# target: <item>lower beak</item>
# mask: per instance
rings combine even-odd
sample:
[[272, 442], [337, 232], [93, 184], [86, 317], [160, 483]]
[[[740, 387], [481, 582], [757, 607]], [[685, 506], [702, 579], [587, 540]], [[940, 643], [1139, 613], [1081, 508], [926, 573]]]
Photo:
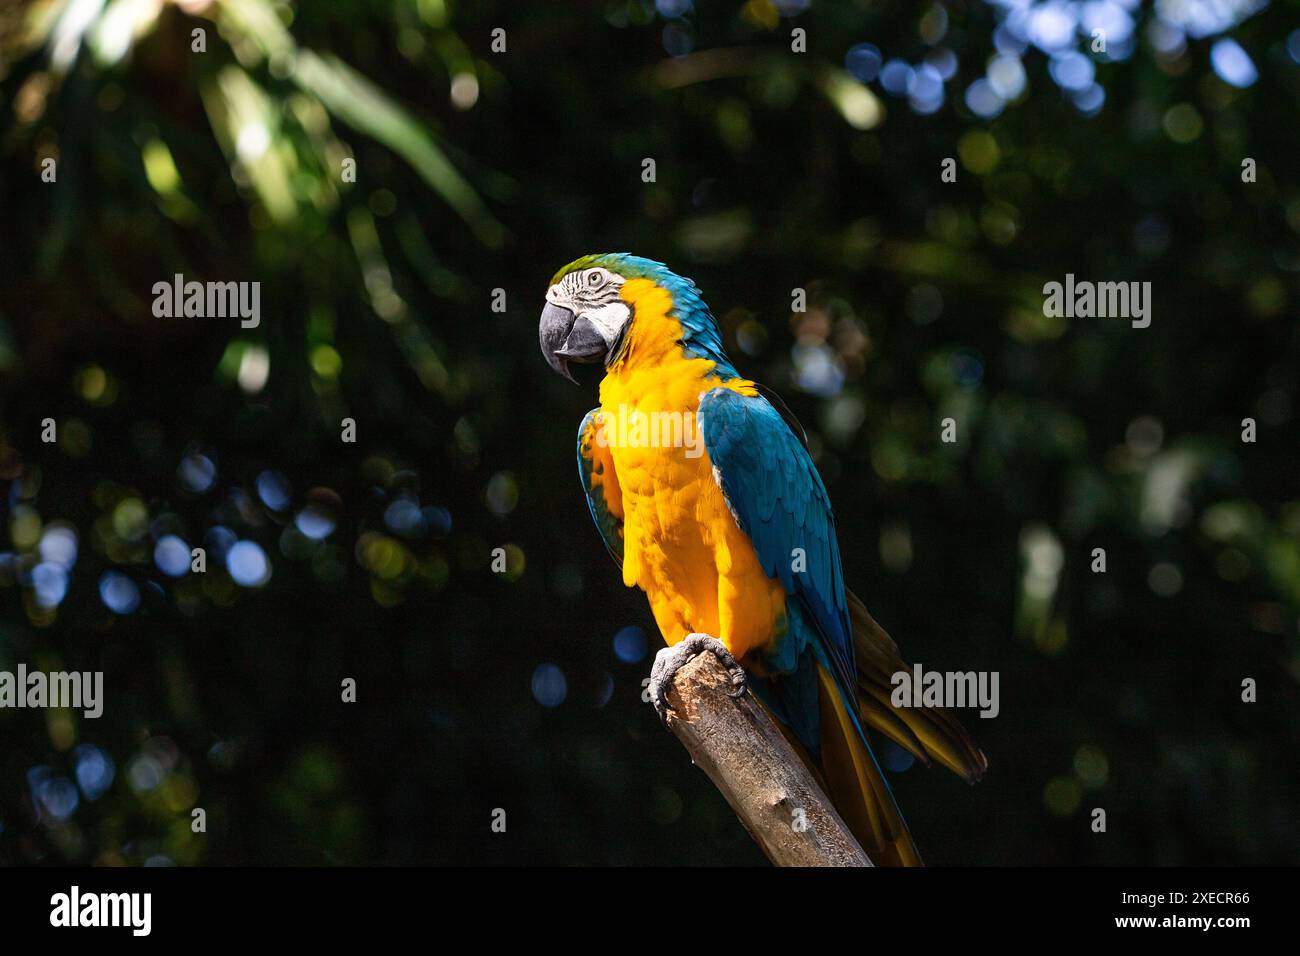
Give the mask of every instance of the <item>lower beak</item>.
[[542, 313], [539, 325], [539, 338], [542, 351], [549, 365], [557, 372], [577, 383], [568, 367], [569, 362], [589, 363], [603, 360], [608, 352], [608, 344], [589, 320], [578, 317], [570, 310], [548, 303]]

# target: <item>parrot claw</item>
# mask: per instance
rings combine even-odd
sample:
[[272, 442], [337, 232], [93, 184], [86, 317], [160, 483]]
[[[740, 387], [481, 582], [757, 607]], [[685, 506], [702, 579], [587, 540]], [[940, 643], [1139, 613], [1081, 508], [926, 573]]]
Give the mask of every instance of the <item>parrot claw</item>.
[[697, 655], [708, 652], [713, 653], [729, 672], [733, 688], [728, 694], [734, 698], [743, 695], [745, 688], [745, 671], [722, 642], [708, 634], [692, 633], [674, 645], [661, 649], [656, 655], [648, 685], [650, 700], [666, 727], [672, 709], [667, 700], [667, 693], [678, 670]]

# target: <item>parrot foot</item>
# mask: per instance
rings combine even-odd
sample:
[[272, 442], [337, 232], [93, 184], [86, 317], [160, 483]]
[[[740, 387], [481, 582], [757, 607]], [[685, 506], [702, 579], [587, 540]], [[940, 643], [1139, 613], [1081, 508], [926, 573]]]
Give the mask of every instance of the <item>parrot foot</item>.
[[678, 670], [695, 657], [706, 652], [713, 653], [729, 672], [732, 685], [730, 696], [739, 698], [745, 691], [745, 672], [721, 640], [706, 634], [694, 633], [688, 635], [678, 643], [662, 649], [656, 654], [648, 686], [650, 699], [665, 726], [672, 709], [667, 700], [667, 693]]

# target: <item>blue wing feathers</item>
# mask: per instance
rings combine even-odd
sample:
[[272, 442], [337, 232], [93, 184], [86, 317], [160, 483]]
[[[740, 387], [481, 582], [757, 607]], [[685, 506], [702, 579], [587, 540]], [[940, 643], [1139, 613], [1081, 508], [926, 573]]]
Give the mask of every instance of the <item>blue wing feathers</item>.
[[[764, 572], [780, 581], [787, 593], [807, 607], [812, 639], [821, 640], [821, 651], [850, 702], [855, 698], [854, 658], [840, 558], [829, 497], [808, 452], [780, 414], [766, 399], [718, 387], [702, 396], [698, 410], [705, 447], [725, 495], [743, 531], [750, 536]], [[803, 548], [807, 568], [799, 573], [793, 569], [795, 548]], [[791, 614], [792, 629], [802, 622], [803, 615]], [[792, 647], [797, 659], [802, 657], [802, 647]]]

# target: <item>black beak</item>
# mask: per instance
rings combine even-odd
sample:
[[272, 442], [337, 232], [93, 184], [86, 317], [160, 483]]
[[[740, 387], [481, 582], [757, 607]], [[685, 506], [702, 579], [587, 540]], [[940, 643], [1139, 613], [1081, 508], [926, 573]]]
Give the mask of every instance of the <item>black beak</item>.
[[608, 345], [592, 323], [584, 318], [579, 318], [570, 310], [548, 303], [541, 314], [539, 326], [539, 338], [542, 351], [549, 365], [556, 371], [577, 384], [568, 367], [569, 362], [589, 363], [603, 361], [608, 351]]

